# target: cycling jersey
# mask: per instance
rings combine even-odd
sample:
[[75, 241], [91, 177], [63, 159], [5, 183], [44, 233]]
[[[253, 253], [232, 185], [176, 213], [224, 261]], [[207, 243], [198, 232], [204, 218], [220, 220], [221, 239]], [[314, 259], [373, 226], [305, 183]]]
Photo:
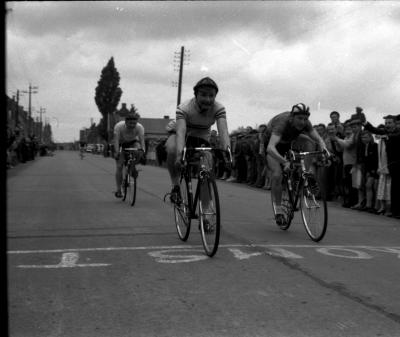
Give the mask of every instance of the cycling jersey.
[[[134, 141], [138, 141], [140, 145], [144, 144], [144, 127], [139, 123], [136, 124], [135, 128], [129, 130], [126, 126], [125, 121], [120, 121], [115, 125], [114, 130], [114, 136], [115, 138], [118, 142], [121, 147], [125, 143], [131, 143]], [[143, 146], [143, 150], [145, 150], [144, 148]]]
[[218, 119], [222, 118], [226, 118], [226, 112], [225, 107], [221, 104], [215, 101], [213, 105], [206, 111], [202, 112], [194, 97], [187, 101], [186, 101], [179, 105], [176, 111], [176, 120], [180, 119], [184, 119], [186, 122], [187, 131], [186, 136], [198, 137], [209, 141], [210, 136], [211, 132], [211, 127]]
[[299, 130], [293, 127], [290, 122], [290, 112], [284, 112], [277, 115], [270, 120], [267, 126], [266, 133], [266, 145], [268, 145], [269, 140], [272, 134], [282, 136], [279, 143], [288, 144], [297, 139], [298, 136], [303, 133], [310, 133], [313, 129], [311, 122], [308, 119], [303, 130]]

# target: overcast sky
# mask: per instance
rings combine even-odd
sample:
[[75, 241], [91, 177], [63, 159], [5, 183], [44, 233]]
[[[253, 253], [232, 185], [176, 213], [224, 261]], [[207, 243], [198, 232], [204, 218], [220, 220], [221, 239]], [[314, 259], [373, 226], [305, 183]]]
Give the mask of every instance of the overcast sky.
[[[226, 106], [230, 131], [242, 126], [254, 126], [268, 122], [273, 115], [287, 110], [296, 103], [303, 102], [310, 106], [312, 123], [328, 123], [331, 110], [339, 111], [343, 121], [349, 118], [357, 106], [363, 107], [368, 119], [375, 124], [382, 122], [382, 117], [387, 114], [400, 114], [400, 2], [396, 1], [253, 1], [206, 1], [131, 1], [127, 2], [107, 1], [59, 1], [27, 2], [7, 2], [8, 13], [6, 20], [6, 92], [11, 98], [18, 90], [28, 90], [29, 83], [40, 88], [32, 97], [33, 116], [37, 118], [40, 107], [47, 109], [44, 117], [51, 123], [55, 140], [60, 142], [78, 140], [80, 128], [90, 126], [91, 117], [96, 124], [101, 117], [94, 100], [95, 91], [102, 69], [112, 56], [121, 77], [120, 86], [123, 92], [120, 103], [135, 104], [143, 118], [162, 118], [165, 114], [174, 117], [177, 100], [177, 88], [170, 83], [178, 80], [178, 72], [174, 71], [174, 55], [183, 46], [191, 53], [183, 70], [182, 101], [193, 97], [193, 85], [202, 77], [209, 76], [215, 80], [221, 89], [216, 99]], [[24, 93], [19, 103], [28, 109], [28, 95]]]

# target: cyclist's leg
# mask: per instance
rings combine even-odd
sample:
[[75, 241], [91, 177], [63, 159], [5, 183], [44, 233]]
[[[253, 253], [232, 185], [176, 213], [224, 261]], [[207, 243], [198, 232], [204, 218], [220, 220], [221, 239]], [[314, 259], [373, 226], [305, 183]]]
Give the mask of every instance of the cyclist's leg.
[[278, 214], [284, 214], [281, 207], [282, 197], [282, 169], [279, 161], [275, 158], [268, 154], [267, 159], [268, 166], [270, 170], [271, 188], [271, 198], [273, 199], [277, 215]]
[[174, 134], [170, 135], [165, 144], [167, 153], [167, 161], [166, 159], [167, 167], [170, 176], [171, 182], [173, 186], [179, 185], [180, 172], [177, 169], [175, 165], [176, 159], [176, 136], [177, 135]]
[[123, 152], [122, 152], [117, 161], [116, 159], [116, 171], [115, 175], [116, 185], [116, 195], [118, 198], [121, 194], [122, 196], [121, 189], [122, 182], [123, 176], [122, 174], [123, 170], [124, 156]]

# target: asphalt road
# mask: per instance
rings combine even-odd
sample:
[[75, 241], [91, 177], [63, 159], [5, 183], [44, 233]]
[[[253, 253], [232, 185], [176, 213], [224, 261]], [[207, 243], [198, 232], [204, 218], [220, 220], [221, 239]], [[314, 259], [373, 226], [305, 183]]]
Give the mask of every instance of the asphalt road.
[[59, 151], [52, 157], [42, 157], [7, 171], [7, 260], [9, 337], [54, 337], [191, 336], [253, 336], [278, 337], [371, 336], [400, 337], [400, 221], [385, 217], [341, 208], [333, 203], [329, 203], [329, 224], [326, 236], [320, 243], [314, 243], [307, 237], [298, 214], [288, 232], [282, 231], [273, 222], [269, 192], [223, 181], [218, 182], [222, 211], [221, 247], [213, 258], [205, 257], [196, 224], [186, 244], [179, 240], [174, 226], [172, 207], [162, 199], [170, 187], [167, 171], [161, 167], [143, 166], [139, 176], [139, 187], [136, 205], [131, 207], [114, 197], [114, 163], [112, 159], [90, 154], [80, 160], [77, 152]]

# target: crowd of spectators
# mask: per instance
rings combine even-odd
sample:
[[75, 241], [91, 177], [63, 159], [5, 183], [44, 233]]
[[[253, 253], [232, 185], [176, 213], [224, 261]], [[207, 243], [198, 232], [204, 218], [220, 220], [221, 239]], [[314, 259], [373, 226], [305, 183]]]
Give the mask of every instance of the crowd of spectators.
[[[376, 127], [367, 122], [362, 108], [356, 107], [356, 113], [343, 123], [340, 119], [340, 113], [334, 110], [330, 114], [331, 122], [326, 125], [321, 123], [313, 126], [323, 139], [332, 155], [329, 166], [320, 165], [316, 163], [317, 178], [324, 190], [328, 201], [336, 201], [346, 208], [400, 218], [400, 115], [391, 115], [385, 116], [381, 124]], [[267, 145], [264, 142], [267, 125], [262, 123], [256, 130], [251, 127], [238, 131], [232, 132], [230, 136], [233, 159], [233, 165], [231, 170], [227, 170], [222, 159], [215, 161], [215, 170], [217, 178], [231, 182], [246, 184], [250, 186], [267, 190], [271, 190], [269, 171], [266, 160], [265, 149]], [[166, 158], [166, 154], [163, 148], [163, 142], [159, 143], [156, 150], [158, 164], [162, 165]], [[211, 145], [218, 147], [218, 135], [216, 131], [211, 131]]]
[[34, 160], [40, 149], [39, 143], [35, 135], [25, 135], [25, 131], [17, 127], [14, 130], [7, 126], [6, 163], [6, 168], [9, 169], [15, 166], [20, 163], [24, 163], [31, 160]]

